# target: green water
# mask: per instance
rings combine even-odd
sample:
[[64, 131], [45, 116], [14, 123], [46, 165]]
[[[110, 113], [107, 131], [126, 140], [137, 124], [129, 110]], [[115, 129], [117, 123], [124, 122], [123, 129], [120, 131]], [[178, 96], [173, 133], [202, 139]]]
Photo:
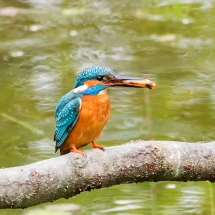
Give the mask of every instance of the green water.
[[[77, 74], [83, 68], [94, 65], [106, 66], [111, 68], [118, 74], [145, 77], [157, 83], [157, 89], [151, 90], [114, 88], [109, 90], [112, 107], [112, 115], [98, 143], [105, 146], [121, 144], [134, 139], [174, 140], [191, 142], [200, 141], [214, 141], [215, 109], [215, 95], [214, 91], [215, 69], [215, 23], [214, 19], [215, 9], [215, 0], [196, 0], [130, 1], [126, 0], [112, 1], [82, 1], [54, 0], [50, 1], [18, 0], [12, 0], [8, 1], [0, 0], [0, 96], [1, 100], [0, 111], [0, 157], [1, 167], [8, 167], [27, 164], [60, 155], [54, 153], [53, 135], [55, 127], [53, 113], [57, 100], [72, 88]], [[110, 188], [86, 192], [68, 200], [61, 199], [56, 202], [75, 203], [82, 206], [82, 214], [106, 214], [129, 215], [138, 214], [153, 215], [194, 214], [212, 215], [214, 185], [209, 186], [206, 182], [185, 183], [165, 182], [114, 186]], [[24, 210], [1, 210], [0, 214], [16, 215], [23, 214]], [[15, 7], [10, 10], [1, 10], [8, 7]], [[212, 189], [211, 196], [208, 192]]]

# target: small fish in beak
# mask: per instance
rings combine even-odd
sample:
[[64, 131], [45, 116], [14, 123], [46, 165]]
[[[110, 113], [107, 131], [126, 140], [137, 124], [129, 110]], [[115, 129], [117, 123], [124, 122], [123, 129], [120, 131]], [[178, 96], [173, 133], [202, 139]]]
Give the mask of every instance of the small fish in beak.
[[157, 85], [153, 82], [147, 79], [134, 78], [122, 76], [115, 76], [109, 79], [104, 81], [104, 83], [110, 86], [110, 87], [115, 86], [132, 87], [141, 88], [145, 88], [154, 89], [156, 86]]

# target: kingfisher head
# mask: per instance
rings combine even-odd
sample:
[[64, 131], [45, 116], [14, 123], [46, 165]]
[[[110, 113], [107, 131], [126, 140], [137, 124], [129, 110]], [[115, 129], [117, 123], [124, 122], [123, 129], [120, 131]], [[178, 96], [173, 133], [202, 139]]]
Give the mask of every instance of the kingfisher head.
[[152, 82], [147, 79], [135, 78], [120, 76], [115, 75], [113, 71], [110, 69], [106, 67], [93, 66], [85, 69], [81, 72], [78, 75], [74, 86], [75, 88], [73, 91], [87, 95], [95, 95], [99, 93], [101, 91], [109, 87], [117, 86], [132, 87], [144, 88], [148, 88], [152, 89], [155, 88], [155, 83]]

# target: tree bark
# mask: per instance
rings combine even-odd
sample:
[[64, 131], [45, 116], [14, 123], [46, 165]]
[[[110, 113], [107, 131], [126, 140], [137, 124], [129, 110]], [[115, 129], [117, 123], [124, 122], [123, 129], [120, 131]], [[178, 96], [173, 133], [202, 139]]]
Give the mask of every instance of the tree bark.
[[190, 143], [167, 141], [133, 141], [123, 145], [105, 148], [105, 151], [97, 149], [86, 150], [87, 158], [77, 153], [69, 153], [69, 154], [23, 166], [0, 169], [0, 208], [25, 208], [47, 202], [51, 202], [60, 198], [69, 198], [83, 192], [124, 183], [133, 183], [149, 181], [200, 181], [204, 180], [215, 181], [215, 142], [205, 143]]

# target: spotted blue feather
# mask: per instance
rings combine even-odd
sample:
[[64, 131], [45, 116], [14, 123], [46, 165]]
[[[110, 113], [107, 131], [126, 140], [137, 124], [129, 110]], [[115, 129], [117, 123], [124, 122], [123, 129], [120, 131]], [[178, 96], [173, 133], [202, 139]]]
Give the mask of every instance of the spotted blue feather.
[[85, 81], [89, 80], [96, 79], [96, 78], [98, 75], [101, 76], [114, 75], [114, 72], [110, 69], [106, 67], [94, 66], [92, 67], [90, 67], [85, 69], [81, 72], [79, 74], [76, 80], [74, 88], [75, 86], [75, 88], [82, 85], [83, 85]]
[[56, 107], [55, 113], [56, 123], [56, 130], [54, 135], [54, 139], [56, 142], [56, 152], [59, 148], [63, 143], [72, 129], [75, 125], [78, 119], [80, 106], [81, 106], [81, 100], [82, 94], [77, 94], [71, 91], [70, 92], [63, 96], [59, 101]]

